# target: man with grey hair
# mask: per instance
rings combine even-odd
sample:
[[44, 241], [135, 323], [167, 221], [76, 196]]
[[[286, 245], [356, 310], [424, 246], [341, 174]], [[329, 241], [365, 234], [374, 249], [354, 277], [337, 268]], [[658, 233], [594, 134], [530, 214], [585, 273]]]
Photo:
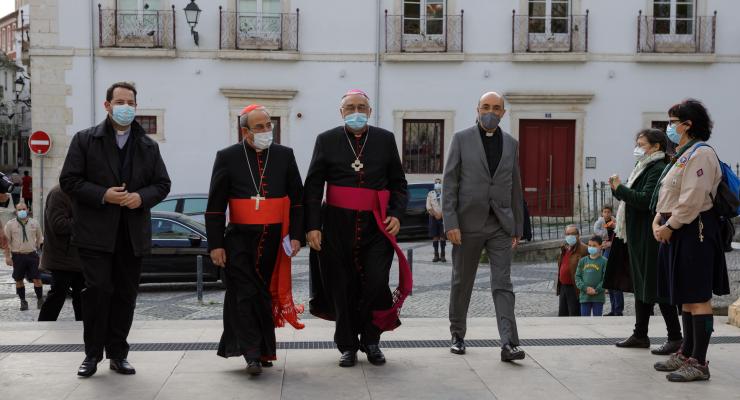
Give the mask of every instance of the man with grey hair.
[[[351, 90], [343, 96], [340, 108], [343, 124], [320, 134], [317, 138], [305, 185], [307, 239], [311, 249], [311, 295], [310, 310], [312, 314], [321, 318], [336, 321], [334, 340], [341, 354], [339, 365], [346, 368], [356, 365], [358, 349], [366, 353], [369, 362], [375, 365], [385, 364], [386, 360], [379, 346], [380, 333], [394, 329], [400, 324], [399, 317], [400, 308], [411, 289], [411, 276], [408, 263], [395, 240], [408, 200], [406, 179], [393, 133], [367, 124], [372, 111], [367, 95], [361, 90]], [[389, 275], [395, 251], [399, 261], [399, 286], [394, 293], [389, 288]], [[326, 183], [326, 204], [322, 205]]]
[[513, 249], [518, 243], [523, 231], [523, 203], [518, 154], [518, 142], [500, 128], [499, 124], [505, 113], [504, 98], [496, 92], [487, 92], [479, 99], [477, 110], [477, 124], [454, 135], [444, 172], [443, 187], [443, 215], [447, 237], [453, 244], [452, 256], [453, 260], [449, 314], [452, 339], [451, 352], [457, 354], [465, 354], [466, 319], [474, 282], [482, 250], [485, 248], [489, 259], [491, 286], [501, 344], [501, 361], [522, 360], [526, 355], [519, 347], [519, 340], [514, 312], [515, 300], [510, 274], [510, 268]]
[[[291, 284], [291, 257], [297, 254], [303, 234], [302, 181], [292, 149], [273, 143], [272, 124], [269, 113], [264, 107], [255, 104], [246, 107], [240, 114], [240, 129], [243, 140], [218, 152], [214, 163], [206, 215], [206, 227], [211, 260], [215, 265], [224, 269], [226, 289], [223, 314], [223, 332], [217, 353], [221, 357], [243, 356], [247, 363], [247, 372], [251, 375], [258, 375], [276, 359], [276, 344], [275, 327], [288, 323], [298, 329], [304, 328], [297, 318], [303, 309], [293, 303]], [[226, 223], [227, 206], [229, 211], [228, 227]]]

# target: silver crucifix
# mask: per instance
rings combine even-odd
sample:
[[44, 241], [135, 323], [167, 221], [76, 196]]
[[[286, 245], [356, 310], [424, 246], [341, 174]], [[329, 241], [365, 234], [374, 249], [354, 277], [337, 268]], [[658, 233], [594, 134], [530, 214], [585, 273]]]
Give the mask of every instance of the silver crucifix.
[[256, 201], [255, 210], [259, 210], [259, 205], [261, 200], [265, 200], [266, 198], [258, 195], [256, 196], [252, 196], [251, 199]]
[[351, 165], [352, 168], [357, 172], [358, 172], [363, 169], [364, 165], [359, 159], [356, 159]]

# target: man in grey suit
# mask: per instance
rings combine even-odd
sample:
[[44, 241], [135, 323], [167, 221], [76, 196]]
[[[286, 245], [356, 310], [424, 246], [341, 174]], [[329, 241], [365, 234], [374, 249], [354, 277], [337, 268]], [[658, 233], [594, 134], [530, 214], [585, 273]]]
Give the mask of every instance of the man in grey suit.
[[444, 172], [443, 189], [443, 216], [447, 236], [453, 245], [452, 255], [453, 261], [449, 314], [452, 339], [451, 353], [465, 354], [466, 319], [474, 282], [482, 251], [485, 247], [490, 263], [490, 280], [498, 328], [502, 344], [501, 361], [523, 360], [525, 353], [520, 348], [514, 311], [515, 297], [510, 276], [510, 268], [513, 248], [517, 245], [523, 230], [523, 205], [521, 181], [518, 160], [518, 142], [497, 126], [505, 113], [504, 98], [495, 92], [488, 92], [481, 97], [477, 109], [477, 125], [454, 134]]

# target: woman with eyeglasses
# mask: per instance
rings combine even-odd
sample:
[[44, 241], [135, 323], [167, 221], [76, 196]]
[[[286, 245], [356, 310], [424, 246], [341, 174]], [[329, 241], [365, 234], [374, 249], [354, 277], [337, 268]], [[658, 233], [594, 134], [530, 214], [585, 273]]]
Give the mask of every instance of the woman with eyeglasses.
[[[605, 283], [603, 287], [621, 289], [620, 284], [625, 283], [634, 294], [635, 302], [635, 327], [632, 335], [626, 339], [616, 343], [617, 348], [649, 348], [648, 325], [655, 303], [658, 303], [667, 331], [667, 341], [659, 347], [652, 349], [652, 353], [658, 355], [668, 355], [676, 352], [680, 348], [682, 341], [681, 327], [678, 316], [678, 308], [674, 305], [669, 304], [669, 298], [657, 296], [657, 263], [658, 243], [653, 236], [652, 223], [655, 212], [650, 209], [650, 203], [659, 179], [667, 164], [666, 150], [668, 141], [665, 133], [657, 129], [643, 129], [636, 136], [634, 154], [636, 158], [635, 166], [627, 181], [623, 183], [618, 175], [609, 179], [614, 197], [621, 201], [617, 209], [615, 236], [607, 268]], [[620, 268], [627, 263], [630, 268]]]
[[718, 214], [713, 210], [713, 201], [722, 177], [720, 165], [715, 151], [704, 144], [711, 136], [713, 124], [705, 106], [699, 101], [690, 98], [669, 108], [668, 139], [677, 144], [677, 152], [663, 172], [654, 195], [656, 214], [653, 221], [653, 234], [660, 245], [658, 255], [658, 295], [668, 297], [672, 304], [681, 304], [684, 340], [680, 350], [670, 356], [668, 360], [654, 364], [655, 370], [669, 372], [667, 379], [673, 382], [683, 382], [710, 379], [706, 355], [713, 327], [713, 318], [711, 300], [713, 294], [721, 295], [730, 293], [725, 258], [720, 235]]

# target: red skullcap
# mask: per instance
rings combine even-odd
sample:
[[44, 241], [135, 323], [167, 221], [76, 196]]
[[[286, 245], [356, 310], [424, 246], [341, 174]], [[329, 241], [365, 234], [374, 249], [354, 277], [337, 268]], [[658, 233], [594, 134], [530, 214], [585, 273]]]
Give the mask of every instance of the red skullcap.
[[259, 109], [264, 109], [265, 107], [259, 104], [251, 104], [242, 109], [242, 110], [239, 115], [243, 115], [247, 114], [252, 111]]

